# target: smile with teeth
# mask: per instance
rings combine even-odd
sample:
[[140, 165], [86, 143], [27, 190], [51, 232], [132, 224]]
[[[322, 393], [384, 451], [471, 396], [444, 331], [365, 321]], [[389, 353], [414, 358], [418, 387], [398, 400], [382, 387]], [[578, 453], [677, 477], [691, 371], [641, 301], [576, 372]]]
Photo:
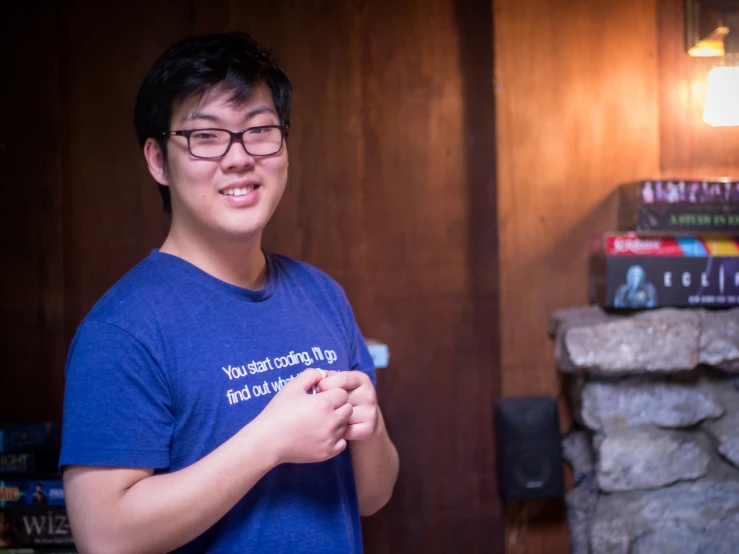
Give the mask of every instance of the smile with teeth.
[[248, 194], [256, 189], [256, 185], [250, 185], [250, 186], [234, 188], [230, 188], [223, 191], [220, 193], [225, 195], [242, 196]]

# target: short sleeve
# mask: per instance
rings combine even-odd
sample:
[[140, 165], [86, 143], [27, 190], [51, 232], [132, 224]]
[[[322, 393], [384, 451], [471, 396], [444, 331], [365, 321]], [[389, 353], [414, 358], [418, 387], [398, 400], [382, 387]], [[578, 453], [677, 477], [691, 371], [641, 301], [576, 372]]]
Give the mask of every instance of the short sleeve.
[[78, 465], [161, 469], [169, 466], [171, 440], [173, 427], [172, 398], [166, 378], [151, 352], [143, 343], [121, 328], [104, 322], [86, 320], [80, 327], [71, 346], [67, 361], [60, 468], [66, 465]]
[[344, 320], [344, 324], [349, 331], [349, 357], [350, 355], [349, 368], [352, 370], [359, 370], [367, 373], [371, 380], [373, 386], [376, 386], [376, 374], [374, 362], [361, 332], [355, 319], [353, 311], [344, 291], [340, 288], [343, 307], [342, 313]]
[[354, 321], [354, 333], [355, 339], [353, 345], [353, 352], [349, 367], [354, 370], [359, 370], [368, 374], [373, 384], [376, 385], [376, 374], [374, 362], [364, 339], [356, 323]]

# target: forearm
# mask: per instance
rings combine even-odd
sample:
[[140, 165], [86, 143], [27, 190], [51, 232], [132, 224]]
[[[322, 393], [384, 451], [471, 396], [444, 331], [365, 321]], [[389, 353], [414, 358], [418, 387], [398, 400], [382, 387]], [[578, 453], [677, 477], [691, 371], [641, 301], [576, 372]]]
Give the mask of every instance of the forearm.
[[72, 497], [68, 507], [75, 537], [80, 552], [116, 554], [151, 554], [168, 552], [194, 539], [213, 525], [247, 493], [277, 462], [265, 447], [268, 438], [259, 427], [250, 424], [210, 454], [192, 465], [176, 472], [146, 477], [111, 499], [95, 499], [93, 489], [77, 502]]
[[397, 452], [387, 432], [382, 414], [378, 406], [378, 415], [377, 424], [372, 436], [366, 440], [349, 442], [360, 514], [366, 516], [372, 515], [380, 509], [389, 501], [398, 476], [399, 460]]

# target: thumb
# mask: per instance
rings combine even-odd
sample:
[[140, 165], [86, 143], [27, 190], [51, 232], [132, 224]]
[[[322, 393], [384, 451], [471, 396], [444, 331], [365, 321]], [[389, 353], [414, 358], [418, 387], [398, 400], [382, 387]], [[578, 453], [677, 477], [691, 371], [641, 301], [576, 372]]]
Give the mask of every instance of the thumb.
[[324, 378], [324, 374], [318, 369], [309, 368], [303, 371], [290, 382], [289, 385], [305, 392], [309, 391]]

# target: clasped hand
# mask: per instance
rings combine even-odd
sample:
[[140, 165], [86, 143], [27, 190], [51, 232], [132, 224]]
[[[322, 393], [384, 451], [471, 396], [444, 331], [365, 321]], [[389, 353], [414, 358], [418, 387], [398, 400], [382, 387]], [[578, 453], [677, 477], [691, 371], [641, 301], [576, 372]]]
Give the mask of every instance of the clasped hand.
[[376, 427], [378, 419], [377, 399], [375, 389], [366, 373], [359, 371], [327, 371], [324, 379], [320, 381], [316, 388], [318, 393], [339, 389], [346, 391], [348, 395], [347, 401], [353, 408], [352, 414], [347, 423], [344, 439], [360, 441], [368, 439], [373, 433]]
[[[360, 371], [330, 371], [322, 372], [316, 369], [307, 369], [283, 386], [258, 417], [258, 428], [266, 431], [270, 448], [274, 449], [277, 463], [309, 463], [330, 459], [345, 449], [348, 441], [364, 441], [372, 436], [378, 423], [378, 410], [375, 389], [367, 375]], [[308, 394], [315, 386], [316, 394]]]

